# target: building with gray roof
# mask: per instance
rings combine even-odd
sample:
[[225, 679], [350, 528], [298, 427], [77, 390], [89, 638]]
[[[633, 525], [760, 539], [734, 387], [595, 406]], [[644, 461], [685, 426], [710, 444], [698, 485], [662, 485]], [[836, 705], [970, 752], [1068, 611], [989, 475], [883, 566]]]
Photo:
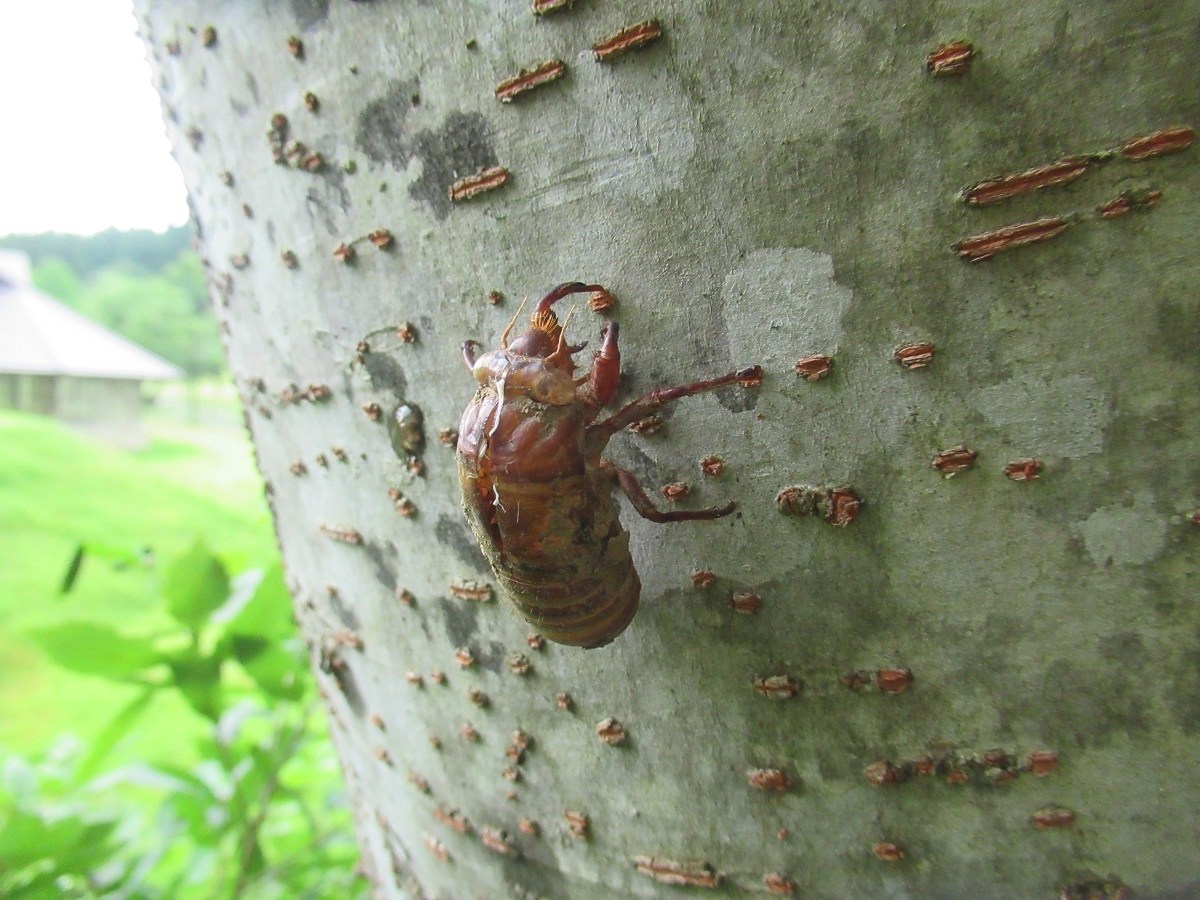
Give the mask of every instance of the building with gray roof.
[[135, 447], [146, 442], [140, 419], [143, 380], [181, 379], [184, 373], [174, 365], [73, 310], [33, 286], [28, 255], [13, 250], [0, 250], [0, 407], [49, 415], [116, 446]]

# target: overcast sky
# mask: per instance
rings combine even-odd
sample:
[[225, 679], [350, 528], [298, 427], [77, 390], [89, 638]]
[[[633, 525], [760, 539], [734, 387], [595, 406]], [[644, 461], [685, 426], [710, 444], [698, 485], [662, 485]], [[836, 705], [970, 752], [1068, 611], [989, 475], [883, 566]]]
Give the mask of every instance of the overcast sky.
[[109, 227], [161, 229], [187, 221], [181, 173], [171, 157], [143, 45], [136, 35], [131, 0], [0, 0], [0, 233], [55, 231], [89, 234]]

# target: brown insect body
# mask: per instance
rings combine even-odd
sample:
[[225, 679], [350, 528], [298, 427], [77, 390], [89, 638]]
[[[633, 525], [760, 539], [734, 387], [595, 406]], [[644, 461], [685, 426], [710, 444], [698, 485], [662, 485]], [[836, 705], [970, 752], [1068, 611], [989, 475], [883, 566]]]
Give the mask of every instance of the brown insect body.
[[640, 515], [657, 523], [716, 518], [733, 512], [733, 503], [719, 508], [666, 512], [656, 509], [634, 477], [601, 457], [612, 435], [677, 398], [737, 383], [744, 371], [672, 389], [659, 389], [631, 402], [606, 419], [597, 422], [601, 409], [616, 396], [620, 371], [617, 324], [609, 324], [587, 374], [577, 379], [572, 355], [584, 347], [568, 345], [551, 306], [566, 295], [604, 290], [599, 285], [561, 284], [536, 304], [528, 331], [509, 341], [514, 322], [505, 330], [499, 349], [480, 355], [475, 341], [463, 344], [464, 360], [482, 385], [460, 419], [457, 456], [464, 511], [504, 595], [512, 601], [523, 617], [550, 641], [589, 648], [608, 644], [626, 628], [639, 607], [640, 583], [611, 492], [619, 485]]

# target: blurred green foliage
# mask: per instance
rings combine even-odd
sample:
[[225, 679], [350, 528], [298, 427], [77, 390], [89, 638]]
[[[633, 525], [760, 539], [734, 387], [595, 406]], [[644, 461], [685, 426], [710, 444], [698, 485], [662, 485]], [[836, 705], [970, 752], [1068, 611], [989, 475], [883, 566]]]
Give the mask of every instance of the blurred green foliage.
[[35, 287], [77, 309], [85, 289], [85, 283], [70, 265], [58, 257], [50, 257], [37, 264], [33, 272], [33, 279]]
[[[3, 413], [0, 477], [0, 524], [14, 565], [0, 567], [0, 656], [7, 715], [18, 698], [41, 698], [42, 707], [4, 722], [9, 737], [26, 748], [48, 744], [28, 727], [35, 721], [87, 734], [86, 742], [64, 736], [39, 752], [0, 750], [0, 898], [110, 898], [114, 900], [208, 900], [212, 898], [359, 898], [367, 891], [353, 870], [358, 857], [342, 782], [278, 565], [231, 575], [225, 561], [273, 558], [262, 502], [239, 466], [221, 465], [215, 435], [154, 443], [141, 454], [124, 454], [82, 442], [50, 421]], [[196, 377], [224, 368], [200, 259], [188, 249], [185, 229], [161, 235], [145, 232], [5, 237], [0, 244], [31, 253], [36, 286], [161, 355]], [[223, 554], [198, 543], [159, 568], [155, 554], [134, 542], [151, 535], [159, 552], [178, 553], [194, 529], [221, 534]], [[52, 603], [54, 582], [73, 595], [72, 603]], [[87, 543], [72, 557], [69, 548], [81, 539]]]
[[49, 234], [8, 236], [0, 240], [0, 246], [27, 251], [33, 263], [34, 285], [92, 319], [174, 363], [192, 378], [224, 372], [224, 363], [216, 321], [211, 310], [203, 266], [197, 254], [187, 247], [186, 229], [179, 228], [161, 234], [148, 231], [108, 231], [91, 236]]
[[[86, 282], [71, 305], [83, 314], [179, 366], [191, 377], [220, 373], [224, 365], [216, 321], [209, 308], [199, 261], [194, 253], [186, 251], [160, 274], [139, 274], [117, 266], [103, 269]], [[41, 272], [54, 261], [46, 261], [35, 269], [35, 282], [42, 286]]]
[[[9, 754], [0, 760], [0, 897], [28, 900], [47, 898], [109, 898], [126, 900], [365, 897], [367, 888], [352, 871], [358, 854], [340, 780], [279, 565], [230, 577], [222, 562], [201, 542], [163, 567], [163, 602], [169, 623], [148, 631], [123, 631], [95, 621], [66, 621], [31, 631], [31, 637], [57, 665], [137, 689], [89, 747], [60, 743], [36, 761]], [[194, 765], [136, 763], [107, 766], [114, 748], [134, 731], [154, 696], [164, 692], [178, 693], [207, 724]], [[82, 570], [75, 559], [63, 587], [69, 590]], [[100, 546], [98, 555], [111, 560], [114, 550]]]
[[87, 279], [103, 268], [122, 263], [144, 272], [160, 272], [189, 247], [190, 229], [186, 225], [157, 232], [149, 230], [122, 230], [110, 229], [91, 235], [58, 233], [12, 234], [0, 238], [0, 246], [28, 253], [35, 267], [51, 257], [60, 260], [80, 278]]
[[[161, 403], [149, 415], [150, 445], [130, 453], [95, 443], [49, 418], [0, 410], [0, 533], [3, 537], [0, 570], [0, 745], [25, 753], [44, 751], [56, 735], [68, 730], [90, 742], [136, 689], [94, 677], [77, 675], [53, 665], [26, 637], [29, 630], [80, 618], [121, 629], [152, 631], [172, 622], [161, 599], [161, 573], [153, 560], [170, 558], [188, 549], [197, 533], [211, 535], [214, 550], [233, 572], [278, 558], [270, 520], [248, 440], [240, 428], [178, 426], [156, 421]], [[199, 723], [178, 692], [159, 692], [136, 740], [122, 744], [122, 755], [180, 759], [172, 743], [197, 732]], [[57, 594], [70, 558], [81, 541], [88, 546], [73, 591], [64, 597]], [[182, 740], [182, 752], [190, 755], [192, 740]], [[131, 551], [152, 544], [148, 554]]]

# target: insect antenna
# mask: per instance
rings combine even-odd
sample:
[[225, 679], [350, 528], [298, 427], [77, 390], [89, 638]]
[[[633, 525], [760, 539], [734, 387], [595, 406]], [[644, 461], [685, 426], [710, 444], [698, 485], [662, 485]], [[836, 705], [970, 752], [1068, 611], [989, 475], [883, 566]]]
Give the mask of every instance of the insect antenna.
[[516, 313], [505, 329], [501, 336], [500, 345], [501, 349], [507, 350], [508, 346], [508, 340], [512, 330], [515, 326], [528, 299], [528, 295], [525, 295]]

